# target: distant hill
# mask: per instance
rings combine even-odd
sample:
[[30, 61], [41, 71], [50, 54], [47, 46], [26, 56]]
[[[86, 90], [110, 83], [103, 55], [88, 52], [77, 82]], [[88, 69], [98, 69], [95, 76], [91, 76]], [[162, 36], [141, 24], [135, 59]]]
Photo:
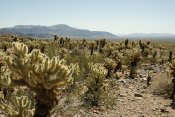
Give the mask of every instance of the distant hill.
[[150, 34], [144, 33], [131, 33], [133, 34], [128, 34], [118, 35], [118, 36], [123, 38], [138, 39], [153, 39], [166, 40], [166, 39], [173, 40], [175, 39], [175, 34], [163, 33], [148, 33]]
[[116, 38], [117, 36], [111, 33], [102, 31], [92, 31], [83, 29], [79, 29], [71, 27], [67, 25], [61, 24], [57, 25], [49, 26], [31, 25], [18, 25], [13, 27], [5, 28], [0, 29], [0, 33], [3, 34], [12, 34], [24, 36], [28, 36], [38, 38], [53, 38], [53, 35], [58, 35], [63, 36], [83, 38], [99, 38], [103, 37], [108, 38]]

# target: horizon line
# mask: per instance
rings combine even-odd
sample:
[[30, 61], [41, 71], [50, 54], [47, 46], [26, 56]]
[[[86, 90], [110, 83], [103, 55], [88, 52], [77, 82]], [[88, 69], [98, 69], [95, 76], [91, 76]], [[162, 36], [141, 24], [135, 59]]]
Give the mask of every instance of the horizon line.
[[45, 26], [46, 27], [60, 25], [64, 25], [69, 26], [69, 27], [78, 29], [83, 30], [95, 31], [108, 32], [113, 34], [117, 36], [117, 35], [121, 35], [119, 36], [123, 35], [138, 34], [148, 34], [146, 35], [153, 34], [166, 34], [175, 35], [175, 33], [167, 32], [139, 32], [139, 31], [127, 33], [115, 33], [105, 30], [96, 30], [85, 28], [86, 29], [83, 28], [71, 26], [67, 24], [60, 23], [60, 24], [45, 25], [43, 24], [19, 24], [10, 26], [6, 26], [2, 27], [0, 25], [0, 29], [7, 28], [12, 28], [18, 26]]

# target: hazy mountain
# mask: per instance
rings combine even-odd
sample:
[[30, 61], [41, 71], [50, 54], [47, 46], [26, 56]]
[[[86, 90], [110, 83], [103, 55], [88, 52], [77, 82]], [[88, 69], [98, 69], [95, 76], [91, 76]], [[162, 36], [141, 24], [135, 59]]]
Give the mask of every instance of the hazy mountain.
[[146, 38], [151, 39], [167, 39], [165, 38], [171, 39], [175, 39], [175, 34], [163, 33], [148, 33], [150, 34], [144, 33], [133, 33], [131, 34], [118, 34], [118, 36], [128, 38], [137, 38], [142, 39]]
[[58, 34], [56, 35], [72, 37], [89, 38], [98, 38], [102, 37], [111, 38], [116, 38], [117, 36], [111, 33], [102, 31], [93, 31], [81, 29], [74, 28], [67, 25], [61, 24], [57, 25], [49, 26], [31, 25], [19, 25], [12, 27], [8, 28], [4, 28], [0, 29], [0, 33], [20, 35], [24, 36], [28, 36], [40, 38], [53, 38], [53, 35]]

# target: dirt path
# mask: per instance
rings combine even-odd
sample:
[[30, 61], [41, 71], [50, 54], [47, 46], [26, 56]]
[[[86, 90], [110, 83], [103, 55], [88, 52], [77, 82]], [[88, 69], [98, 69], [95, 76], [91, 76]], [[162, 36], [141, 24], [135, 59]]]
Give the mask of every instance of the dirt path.
[[[120, 85], [117, 103], [113, 110], [104, 111], [96, 110], [95, 109], [84, 116], [91, 117], [175, 117], [175, 110], [171, 109], [170, 105], [171, 101], [170, 99], [166, 99], [162, 97], [159, 97], [150, 93], [149, 88], [146, 89], [142, 88], [142, 89], [135, 86], [140, 86], [140, 85], [138, 81], [131, 82], [131, 80], [127, 79], [124, 84], [122, 82]], [[80, 115], [76, 117], [84, 117]]]

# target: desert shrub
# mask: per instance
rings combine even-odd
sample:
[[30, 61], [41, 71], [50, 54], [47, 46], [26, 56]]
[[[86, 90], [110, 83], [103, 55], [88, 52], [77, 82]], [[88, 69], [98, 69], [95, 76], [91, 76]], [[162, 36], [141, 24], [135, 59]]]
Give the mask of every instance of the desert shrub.
[[167, 76], [168, 75], [164, 73], [164, 74], [158, 77], [154, 78], [152, 78], [153, 80], [151, 86], [153, 90], [153, 92], [157, 95], [164, 96], [162, 97], [169, 98], [171, 96], [172, 90], [172, 85], [173, 87], [172, 83], [172, 79], [171, 78]]

